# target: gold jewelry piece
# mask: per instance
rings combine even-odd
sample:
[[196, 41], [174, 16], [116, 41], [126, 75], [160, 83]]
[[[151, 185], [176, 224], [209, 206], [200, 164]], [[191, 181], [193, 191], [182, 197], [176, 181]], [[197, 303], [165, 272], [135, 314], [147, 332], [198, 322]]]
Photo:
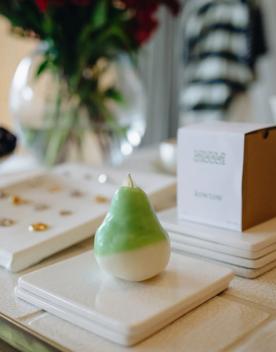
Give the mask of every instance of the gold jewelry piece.
[[11, 200], [12, 204], [17, 206], [19, 205], [23, 205], [29, 203], [27, 200], [15, 195], [16, 196], [11, 196]]
[[49, 229], [49, 226], [47, 224], [43, 223], [36, 223], [29, 225], [29, 228], [28, 226], [29, 231], [34, 232], [40, 232], [45, 231]]
[[9, 227], [14, 225], [15, 223], [15, 221], [11, 219], [7, 218], [4, 218], [0, 219], [0, 226], [3, 227]]
[[53, 193], [61, 191], [61, 187], [57, 185], [55, 185], [49, 188], [49, 192]]
[[95, 198], [95, 201], [98, 203], [108, 203], [109, 201], [110, 200], [106, 197], [101, 195], [97, 195]]
[[0, 189], [0, 199], [3, 199], [8, 197], [8, 195], [5, 191], [1, 191]]
[[46, 210], [50, 208], [47, 204], [36, 204], [34, 207], [35, 210], [38, 211], [42, 211]]
[[62, 210], [58, 213], [62, 216], [68, 216], [73, 214], [73, 212], [69, 210]]
[[78, 190], [75, 190], [73, 191], [69, 194], [73, 197], [82, 197], [83, 195], [83, 193], [82, 192]]

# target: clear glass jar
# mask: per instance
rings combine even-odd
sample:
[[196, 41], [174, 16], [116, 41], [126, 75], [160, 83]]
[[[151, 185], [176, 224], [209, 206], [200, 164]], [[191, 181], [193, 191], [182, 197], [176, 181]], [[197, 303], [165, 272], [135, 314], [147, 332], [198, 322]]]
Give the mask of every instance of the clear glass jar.
[[[95, 106], [80, 105], [79, 95], [69, 93], [67, 82], [59, 76], [46, 72], [36, 78], [36, 73], [41, 62], [45, 48], [44, 44], [40, 44], [38, 48], [29, 56], [25, 58], [19, 63], [12, 82], [10, 97], [10, 108], [16, 124], [19, 136], [24, 146], [32, 152], [43, 164], [50, 165], [67, 161], [79, 161], [97, 164], [105, 162], [113, 164], [118, 164], [128, 155], [132, 153], [134, 147], [139, 145], [145, 132], [146, 124], [146, 107], [144, 89], [136, 69], [129, 57], [125, 55], [120, 56], [116, 61], [109, 62], [99, 59], [99, 66], [103, 70], [97, 92], [100, 96], [101, 92], [109, 87], [115, 87], [122, 97], [121, 101], [112, 99], [108, 100], [96, 107], [97, 113], [93, 113]], [[99, 118], [100, 108], [108, 115], [108, 120]], [[93, 71], [86, 70], [83, 74], [87, 80], [92, 75]]]

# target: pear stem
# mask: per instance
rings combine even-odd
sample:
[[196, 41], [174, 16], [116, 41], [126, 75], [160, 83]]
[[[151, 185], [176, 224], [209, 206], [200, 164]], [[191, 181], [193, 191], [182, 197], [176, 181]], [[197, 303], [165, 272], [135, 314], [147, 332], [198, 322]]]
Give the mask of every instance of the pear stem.
[[128, 175], [128, 186], [132, 188], [134, 187], [134, 182], [132, 178], [130, 172]]

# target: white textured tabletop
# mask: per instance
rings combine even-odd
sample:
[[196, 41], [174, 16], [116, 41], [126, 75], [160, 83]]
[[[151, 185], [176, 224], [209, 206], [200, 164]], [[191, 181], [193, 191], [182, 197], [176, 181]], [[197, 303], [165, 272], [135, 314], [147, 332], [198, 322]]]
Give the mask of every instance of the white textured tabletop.
[[[92, 351], [102, 352], [145, 351], [150, 352], [191, 351], [195, 352], [206, 351], [229, 351], [268, 352], [276, 351], [276, 269], [273, 270], [254, 280], [238, 278], [233, 280], [229, 289], [215, 298], [210, 300], [143, 342], [131, 348], [123, 347], [116, 345], [60, 319], [37, 309], [16, 299], [13, 292], [18, 275], [10, 273], [4, 269], [0, 269], [0, 312], [15, 319], [34, 331], [38, 332], [48, 339], [63, 346], [64, 350], [81, 352]], [[88, 240], [58, 254], [33, 267], [30, 271], [81, 253], [91, 248], [91, 242]], [[144, 171], [153, 169], [152, 163], [155, 153], [149, 154], [137, 157], [143, 160], [142, 169]], [[173, 200], [168, 200], [167, 206], [173, 205]], [[132, 158], [132, 164], [140, 165], [135, 163]]]

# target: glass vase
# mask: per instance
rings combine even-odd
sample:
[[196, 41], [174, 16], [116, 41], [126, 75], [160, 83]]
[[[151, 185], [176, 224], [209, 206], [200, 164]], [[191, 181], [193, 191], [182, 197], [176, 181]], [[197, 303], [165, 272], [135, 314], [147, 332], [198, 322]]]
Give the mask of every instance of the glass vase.
[[[120, 99], [108, 99], [90, 104], [80, 104], [80, 98], [81, 92], [70, 92], [68, 88], [68, 80], [60, 74], [48, 71], [37, 77], [38, 68], [42, 60], [44, 49], [42, 43], [30, 56], [26, 57], [19, 63], [12, 82], [10, 97], [10, 108], [16, 124], [19, 137], [25, 147], [43, 164], [50, 165], [68, 161], [77, 161], [96, 164], [108, 163], [114, 165], [120, 164], [126, 156], [132, 154], [133, 148], [139, 145], [144, 134], [146, 126], [145, 109], [145, 96], [143, 86], [135, 66], [127, 55], [123, 55], [111, 61], [100, 59], [96, 68], [84, 70], [83, 75], [88, 81], [93, 75], [93, 70], [101, 68], [103, 72], [96, 91], [90, 91], [96, 96], [101, 97], [101, 92], [106, 91], [111, 87], [113, 93], [115, 86], [116, 92], [120, 92]], [[101, 111], [105, 112], [105, 119], [101, 118]]]

